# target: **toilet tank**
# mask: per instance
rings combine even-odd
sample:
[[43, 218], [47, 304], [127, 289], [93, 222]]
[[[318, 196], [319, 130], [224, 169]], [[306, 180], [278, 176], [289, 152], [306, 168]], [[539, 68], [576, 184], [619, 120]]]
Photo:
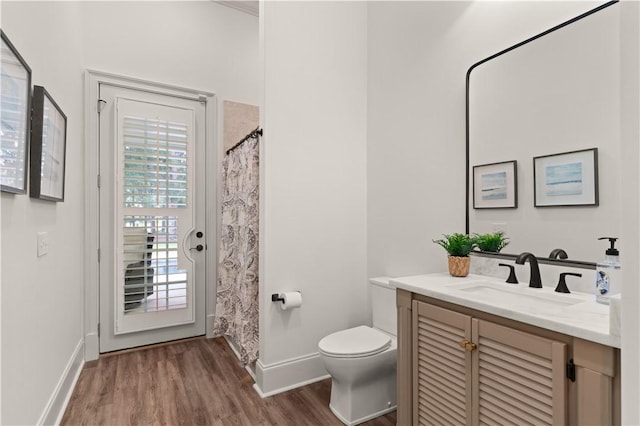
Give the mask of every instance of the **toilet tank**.
[[379, 277], [369, 279], [370, 287], [370, 291], [372, 315], [372, 323], [374, 327], [393, 335], [397, 335], [397, 318], [396, 295], [396, 289], [390, 285], [390, 277]]

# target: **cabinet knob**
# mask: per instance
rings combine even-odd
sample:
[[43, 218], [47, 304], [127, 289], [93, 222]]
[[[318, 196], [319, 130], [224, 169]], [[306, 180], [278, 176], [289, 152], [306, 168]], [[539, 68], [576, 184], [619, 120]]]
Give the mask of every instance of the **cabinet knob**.
[[476, 349], [478, 345], [465, 339], [459, 342], [459, 346], [469, 352], [470, 352]]

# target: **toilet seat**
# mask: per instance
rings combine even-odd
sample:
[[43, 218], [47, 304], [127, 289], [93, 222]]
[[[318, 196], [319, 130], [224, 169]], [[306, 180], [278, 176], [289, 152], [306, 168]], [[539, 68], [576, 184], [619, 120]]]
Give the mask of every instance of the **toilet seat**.
[[384, 351], [389, 348], [391, 344], [391, 340], [390, 336], [382, 332], [367, 326], [360, 326], [333, 333], [321, 339], [318, 345], [320, 352], [330, 357], [349, 358], [372, 356]]

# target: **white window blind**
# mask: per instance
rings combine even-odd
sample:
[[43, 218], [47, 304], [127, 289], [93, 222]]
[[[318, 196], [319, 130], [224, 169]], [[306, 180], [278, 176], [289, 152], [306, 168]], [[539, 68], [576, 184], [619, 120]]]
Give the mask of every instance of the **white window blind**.
[[187, 281], [186, 277], [187, 271], [178, 267], [178, 241], [177, 218], [173, 216], [155, 215], [125, 215], [124, 222], [123, 260], [125, 295], [124, 312], [146, 312], [182, 308], [186, 308]]
[[185, 124], [146, 118], [125, 116], [124, 121], [124, 199], [125, 207], [132, 208], [175, 208], [186, 207], [187, 199], [187, 147], [188, 137], [187, 128]]
[[123, 240], [124, 312], [144, 312], [185, 308], [187, 292], [187, 271], [178, 267], [178, 247], [179, 241], [178, 216], [162, 214], [165, 209], [185, 209], [188, 203], [188, 125], [181, 123], [152, 118], [125, 115], [123, 119], [122, 136], [122, 163], [124, 175], [121, 189], [125, 212], [130, 213], [136, 210], [156, 210], [160, 214], [123, 214]]

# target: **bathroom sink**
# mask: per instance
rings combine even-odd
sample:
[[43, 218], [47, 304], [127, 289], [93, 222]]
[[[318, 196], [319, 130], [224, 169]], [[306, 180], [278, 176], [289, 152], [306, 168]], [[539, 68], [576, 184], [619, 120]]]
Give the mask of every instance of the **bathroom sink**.
[[487, 303], [497, 306], [514, 309], [528, 310], [541, 312], [541, 311], [561, 309], [574, 305], [585, 302], [585, 299], [579, 295], [560, 293], [555, 292], [551, 289], [547, 288], [542, 289], [530, 288], [524, 283], [515, 285], [482, 280], [456, 284], [450, 286], [462, 297]]
[[460, 290], [471, 294], [475, 297], [490, 298], [500, 298], [505, 303], [512, 301], [521, 303], [522, 302], [540, 302], [551, 305], [560, 307], [573, 305], [582, 301], [562, 298], [552, 298], [551, 295], [543, 294], [539, 295], [525, 294], [521, 291], [513, 291], [506, 288], [497, 289], [491, 286], [484, 284], [474, 286], [471, 286]]
[[567, 294], [555, 292], [555, 277], [550, 277], [543, 281], [544, 288], [530, 288], [528, 282], [528, 277], [517, 284], [505, 283], [505, 279], [485, 275], [471, 274], [464, 278], [454, 277], [446, 272], [418, 275], [391, 279], [393, 284], [398, 290], [404, 304], [407, 300], [407, 294], [421, 295], [424, 299], [410, 297], [410, 299], [456, 310], [456, 306], [469, 309], [468, 314], [483, 313], [511, 320], [612, 347], [620, 348], [620, 336], [610, 330], [610, 307], [596, 302], [593, 292], [573, 291]]

